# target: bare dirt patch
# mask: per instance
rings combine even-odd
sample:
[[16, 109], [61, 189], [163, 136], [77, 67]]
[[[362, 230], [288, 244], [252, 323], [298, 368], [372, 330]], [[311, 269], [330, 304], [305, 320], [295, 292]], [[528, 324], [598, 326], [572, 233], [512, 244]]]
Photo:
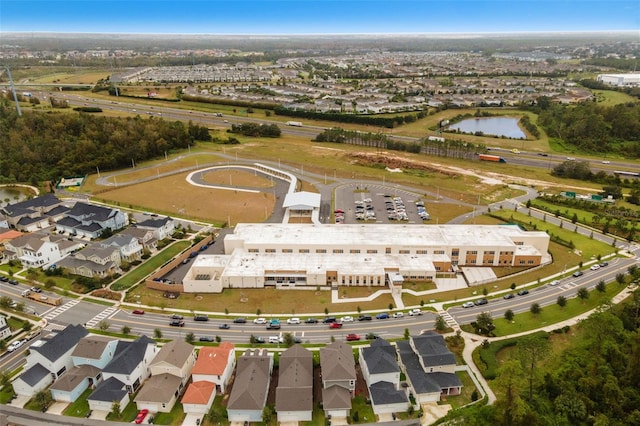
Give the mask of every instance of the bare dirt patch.
[[244, 187], [261, 188], [268, 188], [274, 186], [273, 182], [262, 175], [258, 175], [252, 172], [229, 168], [231, 169], [213, 169], [203, 173], [202, 176], [202, 180], [209, 184], [218, 185], [240, 186]]

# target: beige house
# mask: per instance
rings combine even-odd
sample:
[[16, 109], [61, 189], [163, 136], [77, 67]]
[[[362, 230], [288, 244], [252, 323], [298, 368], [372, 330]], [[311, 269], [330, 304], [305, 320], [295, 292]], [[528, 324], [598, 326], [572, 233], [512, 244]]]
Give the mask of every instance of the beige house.
[[230, 422], [260, 422], [262, 419], [262, 414], [266, 403], [273, 366], [273, 356], [265, 349], [258, 349], [254, 350], [248, 349], [238, 360], [236, 376], [228, 401], [227, 408], [228, 418]]
[[356, 378], [355, 361], [351, 346], [343, 342], [334, 342], [320, 349], [320, 359], [322, 374], [322, 398], [324, 411], [326, 416], [330, 415], [334, 417], [347, 417], [351, 409], [351, 400], [355, 388]]
[[311, 421], [313, 408], [313, 356], [311, 352], [300, 345], [294, 345], [285, 351], [280, 355], [279, 366], [279, 375], [278, 386], [276, 390], [276, 405], [277, 417], [279, 422], [292, 422]]

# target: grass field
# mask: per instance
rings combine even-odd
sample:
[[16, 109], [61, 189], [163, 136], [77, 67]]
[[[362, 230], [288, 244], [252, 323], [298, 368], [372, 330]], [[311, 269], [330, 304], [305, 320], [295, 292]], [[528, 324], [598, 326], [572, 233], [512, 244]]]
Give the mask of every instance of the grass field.
[[611, 90], [591, 90], [595, 96], [598, 103], [603, 106], [613, 106], [618, 104], [627, 103], [637, 103], [638, 99], [622, 92]]

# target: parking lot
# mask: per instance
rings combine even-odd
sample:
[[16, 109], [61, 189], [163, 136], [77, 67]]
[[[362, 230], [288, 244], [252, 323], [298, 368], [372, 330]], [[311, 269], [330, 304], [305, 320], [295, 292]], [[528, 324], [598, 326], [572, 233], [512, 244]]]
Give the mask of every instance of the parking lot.
[[336, 189], [335, 218], [335, 223], [410, 223], [417, 224], [426, 223], [429, 219], [428, 208], [419, 195], [395, 188], [379, 185], [362, 186], [357, 184], [349, 184]]

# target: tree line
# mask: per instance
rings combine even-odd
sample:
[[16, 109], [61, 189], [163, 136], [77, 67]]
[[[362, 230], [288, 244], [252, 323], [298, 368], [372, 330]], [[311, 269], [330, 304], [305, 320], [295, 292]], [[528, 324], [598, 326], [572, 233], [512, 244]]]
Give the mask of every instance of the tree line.
[[240, 124], [232, 124], [231, 129], [227, 132], [241, 134], [246, 136], [257, 137], [267, 137], [276, 138], [281, 136], [281, 131], [279, 127], [275, 124], [242, 123]]
[[159, 157], [174, 149], [185, 149], [198, 140], [211, 140], [207, 128], [177, 121], [168, 121], [155, 117], [144, 119], [140, 117], [124, 118], [101, 117], [85, 113], [74, 114], [53, 112], [44, 114], [25, 111], [20, 118], [7, 101], [0, 102], [0, 133], [2, 140], [0, 147], [0, 179], [6, 183], [29, 182], [35, 185], [41, 182], [71, 175], [83, 175], [97, 170], [110, 170], [128, 167], [133, 163]]
[[274, 111], [276, 115], [321, 120], [325, 120], [343, 123], [361, 124], [381, 127], [392, 128], [407, 123], [411, 123], [428, 115], [427, 111], [421, 111], [416, 114], [407, 114], [402, 116], [386, 117], [367, 115], [362, 115], [339, 113], [327, 113], [294, 109], [282, 107], [276, 107]]

